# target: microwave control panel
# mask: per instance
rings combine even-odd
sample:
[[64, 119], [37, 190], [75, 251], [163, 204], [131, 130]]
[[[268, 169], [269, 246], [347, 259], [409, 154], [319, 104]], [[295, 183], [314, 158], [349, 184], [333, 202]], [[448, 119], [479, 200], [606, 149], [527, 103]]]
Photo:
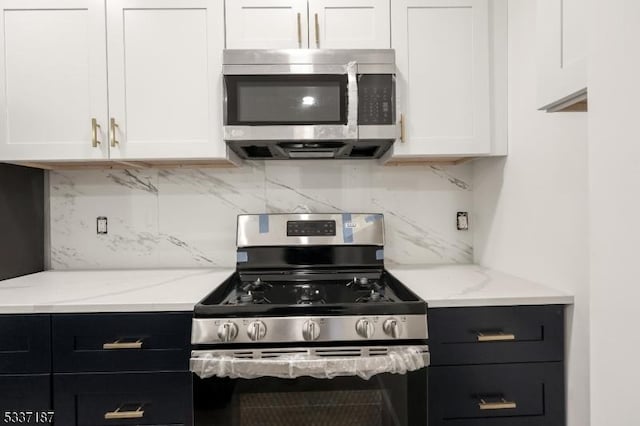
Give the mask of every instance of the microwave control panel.
[[395, 76], [390, 74], [362, 74], [358, 76], [358, 125], [389, 125], [395, 123]]

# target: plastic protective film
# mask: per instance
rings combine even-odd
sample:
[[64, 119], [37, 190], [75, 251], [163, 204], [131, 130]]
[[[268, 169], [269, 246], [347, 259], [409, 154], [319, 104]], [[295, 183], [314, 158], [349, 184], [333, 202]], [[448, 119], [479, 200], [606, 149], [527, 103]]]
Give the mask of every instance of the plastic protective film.
[[222, 377], [245, 379], [252, 379], [261, 377], [292, 378], [307, 376], [322, 379], [327, 379], [340, 376], [358, 376], [367, 380], [375, 375], [385, 373], [402, 374], [422, 368], [428, 365], [428, 355], [423, 352], [422, 348], [410, 346], [391, 349], [384, 355], [344, 357], [322, 357], [309, 352], [286, 354], [271, 358], [243, 358], [235, 357], [222, 351], [199, 351], [192, 356], [190, 366], [192, 371], [201, 378]]

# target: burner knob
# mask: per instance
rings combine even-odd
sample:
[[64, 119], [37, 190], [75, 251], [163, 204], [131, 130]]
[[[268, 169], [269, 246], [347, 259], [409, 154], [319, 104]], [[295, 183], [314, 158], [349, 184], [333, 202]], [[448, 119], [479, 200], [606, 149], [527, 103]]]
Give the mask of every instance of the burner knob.
[[308, 320], [303, 324], [303, 328], [302, 332], [304, 340], [309, 341], [313, 341], [318, 339], [320, 334], [320, 326], [317, 322], [312, 320]]
[[386, 320], [383, 324], [383, 329], [386, 334], [392, 338], [396, 338], [400, 337], [402, 330], [400, 322], [396, 318], [391, 318]]
[[218, 336], [221, 341], [226, 342], [234, 341], [237, 336], [238, 332], [238, 328], [236, 324], [232, 322], [225, 322], [218, 327]]
[[374, 325], [369, 319], [364, 318], [357, 321], [356, 326], [356, 330], [357, 334], [363, 338], [369, 339], [373, 336], [375, 330]]
[[249, 338], [253, 341], [257, 341], [262, 339], [265, 337], [267, 330], [266, 324], [261, 321], [254, 321], [249, 324], [247, 330], [247, 334]]

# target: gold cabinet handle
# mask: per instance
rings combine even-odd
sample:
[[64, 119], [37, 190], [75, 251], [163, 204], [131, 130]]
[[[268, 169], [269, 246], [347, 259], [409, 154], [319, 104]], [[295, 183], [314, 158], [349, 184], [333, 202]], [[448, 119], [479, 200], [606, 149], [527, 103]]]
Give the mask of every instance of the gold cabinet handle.
[[97, 123], [97, 119], [96, 118], [92, 118], [91, 122], [92, 130], [92, 147], [94, 148], [99, 147], [97, 146], [101, 144], [101, 142], [98, 138], [98, 129], [101, 129], [101, 126]]
[[119, 144], [119, 142], [116, 137], [116, 129], [120, 129], [117, 123], [116, 122], [115, 118], [111, 118], [110, 121], [110, 146], [114, 148]]
[[507, 401], [503, 399], [497, 402], [487, 402], [482, 398], [478, 404], [480, 410], [496, 410], [517, 409], [517, 403], [512, 401]]
[[103, 345], [103, 349], [106, 350], [130, 349], [142, 349], [143, 343], [141, 339], [134, 342], [123, 342], [117, 339], [115, 342], [105, 343]]
[[491, 342], [508, 341], [512, 341], [516, 339], [515, 334], [508, 334], [500, 332], [501, 333], [487, 334], [481, 332], [477, 332], [477, 338], [478, 342]]
[[405, 143], [406, 141], [405, 121], [405, 117], [404, 114], [401, 114], [400, 117], [400, 137], [401, 143]]
[[301, 13], [297, 13], [297, 28], [298, 42], [299, 48], [302, 48], [302, 30], [301, 17]]
[[320, 48], [320, 32], [319, 17], [318, 13], [315, 13], [315, 29], [316, 43], [316, 47], [319, 48]]
[[122, 406], [115, 410], [104, 414], [104, 420], [132, 419], [143, 418], [144, 414], [143, 406], [139, 406], [136, 410], [125, 411], [121, 410]]

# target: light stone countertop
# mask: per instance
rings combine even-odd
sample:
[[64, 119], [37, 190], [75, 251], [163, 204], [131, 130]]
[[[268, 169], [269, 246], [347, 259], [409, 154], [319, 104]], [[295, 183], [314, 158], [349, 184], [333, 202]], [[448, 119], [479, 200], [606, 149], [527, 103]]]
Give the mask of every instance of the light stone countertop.
[[29, 275], [0, 282], [0, 313], [57, 313], [174, 311], [192, 311], [195, 305], [234, 272], [230, 269], [167, 269], [165, 270], [120, 270], [98, 271], [48, 271]]
[[566, 304], [573, 304], [574, 300], [573, 296], [537, 283], [476, 265], [430, 265], [407, 267], [388, 267], [389, 271], [402, 282], [428, 303], [429, 308], [452, 307], [495, 306]]
[[[167, 311], [191, 311], [195, 305], [231, 275], [232, 269], [167, 269], [161, 270], [59, 271], [47, 271], [0, 282], [0, 314], [39, 313], [136, 312]], [[567, 304], [573, 304], [574, 297], [535, 283], [475, 265], [435, 265], [417, 267], [390, 267], [390, 272], [428, 303], [431, 308], [444, 307]]]

